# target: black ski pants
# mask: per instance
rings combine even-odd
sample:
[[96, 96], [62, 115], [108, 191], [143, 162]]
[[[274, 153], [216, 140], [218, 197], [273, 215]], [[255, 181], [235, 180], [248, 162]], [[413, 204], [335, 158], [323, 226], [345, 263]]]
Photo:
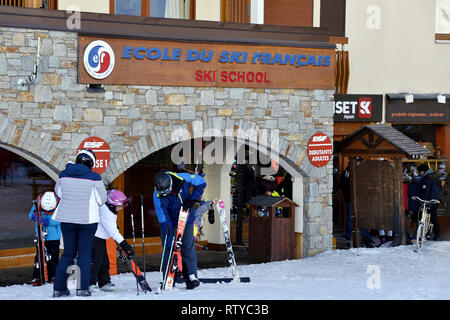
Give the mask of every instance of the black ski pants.
[[110, 267], [106, 244], [106, 240], [94, 236], [92, 247], [91, 258], [91, 273], [90, 284], [94, 285], [98, 283], [98, 286], [101, 287], [105, 285], [111, 281], [109, 270]]

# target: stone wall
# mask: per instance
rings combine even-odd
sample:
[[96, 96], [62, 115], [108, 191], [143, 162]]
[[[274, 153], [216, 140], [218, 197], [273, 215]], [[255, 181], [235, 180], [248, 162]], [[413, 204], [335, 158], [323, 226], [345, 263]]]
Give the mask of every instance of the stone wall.
[[[305, 154], [309, 137], [319, 130], [333, 137], [333, 90], [259, 89], [105, 85], [105, 92], [91, 93], [86, 90], [86, 85], [77, 83], [77, 34], [42, 30], [0, 28], [0, 142], [26, 152], [57, 171], [62, 170], [67, 162], [73, 160], [77, 148], [84, 139], [90, 136], [99, 136], [109, 143], [111, 150], [111, 162], [103, 177], [106, 182], [111, 182], [129, 167], [150, 154], [171, 144], [170, 138], [173, 130], [180, 127], [192, 130], [192, 122], [202, 120], [204, 129], [215, 128], [223, 132], [227, 129], [246, 129], [252, 126], [269, 129], [280, 129], [280, 156], [296, 166], [303, 177], [304, 186], [304, 247], [307, 256], [332, 248], [332, 164], [319, 168], [313, 167]], [[18, 80], [31, 76], [36, 56], [38, 37], [41, 38], [40, 60], [37, 79], [30, 87], [19, 85]]]

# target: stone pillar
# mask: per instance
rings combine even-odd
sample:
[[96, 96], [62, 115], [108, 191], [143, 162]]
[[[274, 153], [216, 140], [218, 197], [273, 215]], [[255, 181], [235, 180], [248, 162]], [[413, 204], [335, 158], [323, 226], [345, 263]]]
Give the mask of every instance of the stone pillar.
[[293, 190], [293, 199], [291, 199], [299, 205], [295, 209], [295, 234], [294, 257], [298, 259], [303, 257], [303, 177], [292, 177]]

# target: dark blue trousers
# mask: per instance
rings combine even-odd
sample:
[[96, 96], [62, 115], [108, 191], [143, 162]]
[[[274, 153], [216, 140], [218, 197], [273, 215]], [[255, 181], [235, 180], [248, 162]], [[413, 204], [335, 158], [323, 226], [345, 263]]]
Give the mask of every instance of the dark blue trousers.
[[64, 250], [56, 270], [54, 281], [54, 291], [63, 291], [67, 290], [68, 268], [74, 264], [74, 259], [77, 258], [78, 273], [75, 277], [77, 280], [77, 289], [87, 290], [90, 284], [90, 276], [91, 250], [95, 233], [97, 229], [98, 223], [86, 224], [61, 223], [61, 228], [64, 246]]
[[[197, 277], [197, 259], [194, 240], [193, 229], [194, 225], [192, 223], [186, 225], [182, 240], [181, 252], [182, 262], [183, 272], [182, 270], [183, 277], [187, 280], [192, 273]], [[166, 268], [169, 257], [170, 250], [171, 248], [173, 235], [176, 234], [176, 229], [174, 232], [170, 232], [167, 238], [165, 252], [165, 256], [163, 262], [163, 272], [165, 273]], [[163, 245], [165, 238], [165, 234], [161, 235]]]

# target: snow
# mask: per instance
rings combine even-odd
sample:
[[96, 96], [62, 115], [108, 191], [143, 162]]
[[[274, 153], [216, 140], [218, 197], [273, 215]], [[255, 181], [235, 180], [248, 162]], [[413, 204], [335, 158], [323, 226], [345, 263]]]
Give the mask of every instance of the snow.
[[[96, 290], [91, 297], [78, 297], [74, 295], [75, 290], [71, 290], [72, 296], [58, 299], [77, 300], [223, 300], [296, 300], [311, 299], [326, 300], [343, 299], [347, 300], [362, 299], [376, 300], [385, 299], [393, 300], [416, 299], [450, 299], [450, 241], [433, 242], [429, 241], [420, 252], [413, 252], [414, 246], [385, 247], [381, 248], [363, 248], [328, 251], [310, 258], [248, 265], [238, 265], [238, 270], [241, 276], [251, 277], [251, 283], [234, 283], [202, 284], [194, 290], [186, 290], [184, 284], [177, 284], [173, 290], [158, 295], [153, 292], [136, 294], [136, 283], [131, 273], [112, 276], [112, 281], [116, 286], [116, 291], [108, 293]], [[30, 285], [16, 285], [0, 288], [0, 300], [12, 300], [24, 297], [29, 300], [51, 299], [53, 287], [50, 283], [40, 287], [34, 287]], [[199, 277], [228, 277], [232, 274], [230, 268], [199, 269]], [[147, 272], [147, 280], [152, 288], [156, 286], [157, 272]]]

